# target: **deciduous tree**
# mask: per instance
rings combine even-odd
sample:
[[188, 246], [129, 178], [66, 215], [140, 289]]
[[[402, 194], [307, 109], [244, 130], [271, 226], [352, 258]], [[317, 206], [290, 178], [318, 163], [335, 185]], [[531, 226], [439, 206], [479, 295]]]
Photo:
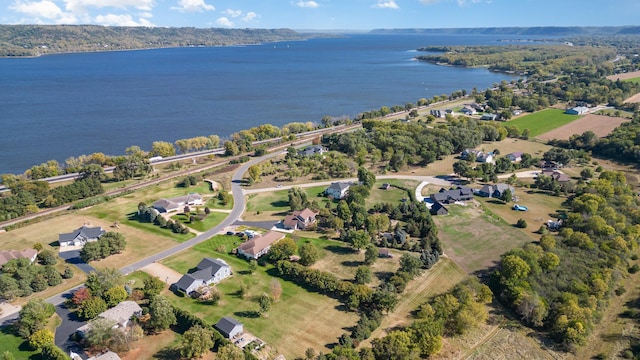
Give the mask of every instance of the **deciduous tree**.
[[[195, 325], [185, 332], [182, 337], [180, 351], [180, 355], [184, 358], [190, 359], [191, 358], [199, 358], [213, 347], [214, 344], [212, 331], [199, 325]], [[220, 358], [219, 353], [217, 358]]]

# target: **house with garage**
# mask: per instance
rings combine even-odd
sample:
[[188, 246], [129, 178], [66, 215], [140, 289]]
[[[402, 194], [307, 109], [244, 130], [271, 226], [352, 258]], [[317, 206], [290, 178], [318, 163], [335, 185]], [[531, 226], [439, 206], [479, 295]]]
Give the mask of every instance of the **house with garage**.
[[438, 202], [434, 202], [430, 209], [429, 210], [431, 215], [446, 215], [448, 214], [448, 210], [446, 208], [442, 203]]
[[548, 169], [546, 169], [541, 172], [541, 175], [549, 176], [553, 179], [558, 182], [568, 182], [572, 179], [568, 175], [556, 170]]
[[335, 199], [342, 199], [346, 196], [351, 185], [350, 183], [342, 182], [335, 182], [330, 185], [325, 191], [326, 196], [331, 196]]
[[307, 208], [303, 209], [305, 210], [295, 211], [286, 217], [285, 218], [282, 223], [284, 228], [288, 230], [303, 230], [316, 223], [316, 219], [317, 213]]
[[482, 163], [493, 163], [494, 157], [493, 153], [491, 152], [481, 152], [477, 154], [476, 161]]
[[431, 115], [437, 118], [444, 118], [446, 115], [445, 111], [441, 110], [433, 109], [431, 110], [430, 111], [430, 115]]
[[256, 236], [249, 240], [241, 244], [236, 250], [238, 255], [244, 256], [247, 259], [257, 259], [262, 256], [266, 254], [270, 250], [271, 246], [279, 241], [286, 236], [285, 234], [275, 231], [270, 231], [260, 236]]
[[301, 156], [305, 157], [309, 157], [317, 155], [323, 155], [328, 150], [323, 147], [324, 146], [318, 145], [312, 145], [300, 150], [298, 150], [298, 155]]
[[223, 259], [203, 258], [196, 267], [195, 271], [184, 275], [175, 283], [175, 287], [179, 290], [187, 294], [191, 294], [194, 291], [203, 286], [207, 286], [218, 283], [232, 274], [230, 266]]
[[97, 241], [106, 231], [99, 227], [91, 227], [83, 226], [69, 233], [59, 234], [59, 238], [58, 242], [61, 247], [70, 246], [84, 246], [88, 242]]
[[464, 106], [460, 111], [462, 114], [467, 115], [472, 115], [476, 114], [476, 110], [470, 106]]
[[485, 185], [478, 191], [478, 195], [483, 197], [496, 198], [501, 198], [506, 190], [510, 190], [512, 194], [515, 194], [515, 189], [511, 186], [507, 184], [501, 183], [500, 184], [488, 185], [490, 184]]
[[489, 113], [485, 113], [481, 116], [481, 120], [484, 120], [493, 121], [497, 120], [498, 115], [497, 114]]
[[447, 190], [443, 188], [437, 193], [431, 194], [429, 198], [430, 198], [433, 203], [451, 204], [451, 203], [467, 201], [472, 200], [473, 196], [473, 190], [465, 186], [459, 186], [456, 188]]
[[565, 112], [566, 114], [575, 115], [580, 115], [588, 113], [589, 109], [588, 107], [584, 106], [577, 106], [566, 110]]
[[167, 199], [162, 199], [155, 201], [152, 205], [152, 207], [161, 213], [167, 213], [182, 210], [186, 206], [198, 206], [203, 205], [203, 199], [201, 195], [197, 193], [191, 193], [186, 195], [178, 197]]
[[0, 267], [5, 264], [11, 260], [15, 259], [26, 258], [32, 263], [34, 262], [37, 257], [38, 252], [34, 249], [26, 249], [21, 251], [15, 250], [6, 250], [0, 251]]
[[[118, 305], [99, 314], [98, 317], [112, 321], [114, 325], [113, 328], [119, 329], [124, 332], [133, 317], [140, 317], [142, 314], [142, 308], [134, 301], [121, 301]], [[87, 323], [76, 330], [81, 337], [85, 336], [87, 332], [91, 330], [91, 323]]]
[[506, 155], [507, 160], [508, 159], [512, 162], [520, 162], [522, 159], [523, 152], [514, 152]]
[[244, 332], [243, 328], [243, 324], [239, 322], [231, 317], [222, 317], [214, 326], [224, 337], [228, 339], [232, 339], [240, 336]]

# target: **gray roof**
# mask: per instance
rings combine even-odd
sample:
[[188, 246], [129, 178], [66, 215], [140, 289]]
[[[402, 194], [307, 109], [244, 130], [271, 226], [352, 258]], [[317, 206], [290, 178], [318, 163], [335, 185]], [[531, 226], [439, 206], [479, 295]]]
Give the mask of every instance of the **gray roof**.
[[340, 191], [347, 189], [351, 186], [349, 183], [343, 182], [334, 182], [336, 183], [331, 183], [331, 185], [327, 188], [330, 189], [334, 189]]
[[222, 317], [215, 325], [215, 327], [222, 332], [228, 335], [232, 332], [234, 328], [238, 326], [242, 326], [242, 323], [241, 323], [234, 319], [230, 317]]
[[298, 151], [299, 156], [300, 155], [307, 156], [311, 156], [316, 154], [320, 154], [326, 150], [320, 145], [312, 145], [310, 146], [309, 146], [304, 149]]
[[106, 232], [100, 227], [94, 227], [90, 228], [90, 227], [83, 226], [70, 233], [59, 234], [59, 241], [72, 241], [76, 239], [80, 235], [85, 238], [90, 239], [98, 238]]
[[196, 267], [197, 271], [190, 274], [186, 274], [181, 277], [176, 284], [178, 288], [183, 290], [188, 288], [194, 281], [207, 281], [214, 277], [215, 274], [221, 269], [225, 267], [230, 267], [227, 263], [220, 259], [204, 258]]
[[128, 320], [136, 313], [142, 312], [141, 307], [134, 301], [123, 301], [114, 307], [103, 312], [99, 316], [106, 319], [112, 320], [118, 323], [122, 323]]

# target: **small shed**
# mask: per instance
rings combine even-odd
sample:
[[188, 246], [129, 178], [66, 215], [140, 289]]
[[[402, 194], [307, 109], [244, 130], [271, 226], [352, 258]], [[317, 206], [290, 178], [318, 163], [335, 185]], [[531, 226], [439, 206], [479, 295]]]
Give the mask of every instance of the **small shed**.
[[234, 338], [243, 333], [243, 324], [234, 319], [230, 317], [223, 317], [215, 324], [215, 328], [226, 338], [230, 339]]
[[387, 248], [379, 248], [378, 251], [378, 256], [384, 258], [391, 258], [392, 256], [389, 249]]
[[448, 211], [444, 205], [439, 202], [434, 202], [434, 203], [430, 209], [430, 214], [433, 215], [447, 215], [448, 213]]

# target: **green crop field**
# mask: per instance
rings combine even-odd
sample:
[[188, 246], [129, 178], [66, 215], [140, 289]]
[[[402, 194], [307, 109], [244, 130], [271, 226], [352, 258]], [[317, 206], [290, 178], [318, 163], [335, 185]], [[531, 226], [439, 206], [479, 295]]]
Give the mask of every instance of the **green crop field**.
[[624, 80], [625, 81], [637, 83], [640, 83], [640, 77], [634, 77], [636, 78], [632, 78]]
[[581, 117], [580, 115], [573, 115], [565, 114], [563, 109], [547, 109], [540, 111], [513, 120], [506, 123], [509, 126], [516, 126], [521, 131], [528, 128], [530, 132], [530, 137], [535, 137], [567, 124]]

